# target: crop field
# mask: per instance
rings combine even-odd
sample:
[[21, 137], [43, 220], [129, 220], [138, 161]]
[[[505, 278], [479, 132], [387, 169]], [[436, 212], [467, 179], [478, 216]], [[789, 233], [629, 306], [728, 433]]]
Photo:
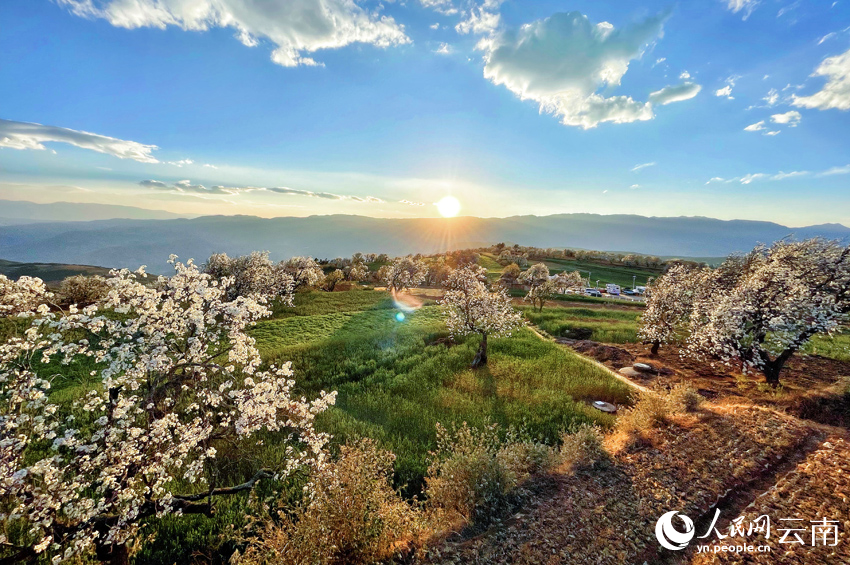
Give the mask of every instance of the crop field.
[[580, 357], [554, 344], [539, 340], [530, 330], [521, 330], [511, 338], [491, 340], [491, 359], [488, 367], [474, 372], [468, 367], [478, 344], [474, 337], [455, 345], [446, 343], [447, 333], [438, 307], [431, 302], [401, 318], [390, 297], [384, 291], [356, 290], [340, 293], [304, 293], [297, 295], [295, 308], [279, 308], [274, 318], [260, 322], [252, 333], [266, 362], [291, 362], [302, 393], [309, 397], [324, 389], [339, 391], [336, 407], [321, 415], [318, 427], [333, 434], [338, 442], [361, 436], [372, 437], [396, 454], [397, 482], [411, 493], [418, 492], [427, 467], [428, 451], [434, 448], [436, 422], [482, 426], [491, 421], [506, 427], [520, 427], [533, 436], [554, 442], [561, 430], [582, 422], [595, 422], [607, 428], [613, 419], [589, 407], [584, 401], [600, 399], [620, 403], [627, 402], [629, 388]]

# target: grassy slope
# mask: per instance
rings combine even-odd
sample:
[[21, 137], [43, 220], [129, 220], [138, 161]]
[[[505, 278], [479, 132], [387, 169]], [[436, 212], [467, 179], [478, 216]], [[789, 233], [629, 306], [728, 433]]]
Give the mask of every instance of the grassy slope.
[[[337, 406], [319, 419], [319, 427], [334, 434], [339, 441], [363, 435], [374, 437], [397, 454], [398, 481], [417, 490], [427, 467], [427, 453], [434, 445], [436, 423], [466, 422], [478, 426], [490, 421], [509, 426], [525, 426], [531, 434], [555, 441], [560, 430], [577, 422], [592, 421], [608, 426], [610, 418], [588, 407], [582, 400], [592, 398], [624, 403], [628, 395], [627, 387], [583, 359], [552, 344], [541, 341], [526, 329], [511, 338], [491, 340], [491, 365], [475, 373], [468, 368], [477, 344], [475, 337], [451, 347], [436, 341], [447, 336], [438, 307], [428, 304], [398, 322], [385, 293], [365, 290], [344, 293], [311, 293], [299, 296], [296, 308], [275, 319], [262, 322], [253, 333], [266, 361], [291, 361], [302, 391], [309, 397], [320, 390], [339, 390]], [[358, 311], [352, 309], [354, 304], [371, 305], [370, 309]]]
[[0, 274], [6, 275], [7, 277], [16, 279], [21, 276], [39, 277], [50, 285], [56, 285], [67, 277], [81, 274], [89, 276], [94, 275], [106, 276], [110, 270], [106, 268], [93, 266], [50, 263], [19, 263], [0, 259]]

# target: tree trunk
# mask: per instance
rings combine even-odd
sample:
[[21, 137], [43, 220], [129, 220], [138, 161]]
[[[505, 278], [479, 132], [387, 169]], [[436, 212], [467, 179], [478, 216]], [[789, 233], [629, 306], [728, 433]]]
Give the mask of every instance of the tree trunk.
[[487, 356], [487, 333], [482, 334], [482, 340], [479, 346], [479, 348], [475, 356], [471, 365], [473, 369], [481, 367], [487, 364], [488, 357]]
[[784, 359], [781, 363], [779, 358], [774, 361], [765, 365], [763, 371], [767, 383], [773, 387], [777, 387], [780, 383], [780, 374], [784, 364]]
[[660, 341], [654, 341], [652, 344], [651, 352], [649, 353], [654, 356], [658, 354], [658, 352], [660, 345]]
[[114, 545], [96, 546], [96, 556], [102, 563], [110, 565], [129, 565], [129, 552], [127, 546], [124, 544], [112, 544]]

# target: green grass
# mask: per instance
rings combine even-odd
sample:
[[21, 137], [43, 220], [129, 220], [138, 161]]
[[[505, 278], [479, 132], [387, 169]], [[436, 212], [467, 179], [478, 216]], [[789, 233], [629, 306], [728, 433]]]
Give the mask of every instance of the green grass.
[[435, 447], [435, 423], [468, 423], [477, 427], [493, 421], [505, 427], [523, 426], [533, 435], [555, 443], [561, 430], [579, 422], [595, 422], [606, 427], [611, 424], [611, 418], [590, 408], [583, 400], [598, 399], [621, 403], [627, 400], [629, 391], [626, 386], [582, 358], [554, 344], [540, 340], [528, 330], [522, 330], [513, 337], [491, 340], [490, 362], [487, 368], [475, 372], [468, 368], [478, 343], [475, 336], [451, 346], [445, 344], [446, 330], [438, 306], [424, 306], [399, 322], [385, 301], [375, 299], [373, 309], [360, 311], [339, 311], [352, 303], [348, 293], [326, 293], [322, 296], [302, 296], [301, 311], [317, 312], [311, 315], [298, 315], [261, 322], [253, 332], [266, 362], [291, 361], [301, 393], [309, 397], [321, 390], [338, 390], [337, 405], [318, 418], [318, 427], [333, 434], [337, 442], [361, 436], [373, 437], [396, 454], [397, 484], [408, 485], [408, 493], [419, 492], [426, 469], [428, 452]]
[[633, 282], [633, 275], [636, 285], [646, 285], [649, 277], [658, 277], [662, 271], [657, 269], [652, 269], [614, 265], [606, 265], [595, 262], [548, 258], [543, 262], [549, 267], [551, 274], [556, 274], [562, 271], [571, 271], [580, 270], [582, 277], [586, 279], [588, 275], [587, 271], [591, 271], [590, 277], [591, 285], [595, 285], [597, 279], [601, 287], [609, 283], [617, 284], [623, 287], [631, 287]]
[[818, 355], [839, 361], [850, 362], [850, 331], [846, 331], [829, 336], [817, 335], [808, 343], [804, 347], [802, 351], [808, 354]]
[[641, 310], [637, 308], [626, 309], [616, 308], [547, 307], [541, 312], [536, 312], [530, 307], [521, 308], [529, 320], [550, 335], [558, 337], [568, 337], [576, 339], [589, 339], [595, 341], [611, 343], [632, 343], [637, 341], [638, 320], [641, 314]]

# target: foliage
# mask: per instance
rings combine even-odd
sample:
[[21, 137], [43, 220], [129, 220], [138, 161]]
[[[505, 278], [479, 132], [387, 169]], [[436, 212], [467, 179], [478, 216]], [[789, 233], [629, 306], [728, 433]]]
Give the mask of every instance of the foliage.
[[562, 433], [561, 440], [560, 455], [562, 460], [576, 470], [591, 468], [598, 464], [607, 462], [609, 456], [603, 444], [604, 437], [603, 432], [598, 426], [590, 424], [581, 424], [574, 431]]
[[699, 393], [694, 386], [686, 382], [675, 384], [668, 393], [668, 400], [673, 410], [677, 412], [692, 412], [698, 409], [705, 399]]
[[59, 293], [66, 303], [81, 306], [97, 303], [105, 297], [109, 290], [107, 283], [105, 278], [97, 275], [92, 276], [76, 275], [64, 279], [60, 286]]
[[484, 365], [487, 361], [487, 336], [506, 337], [523, 324], [522, 315], [512, 307], [510, 298], [504, 289], [489, 290], [486, 285], [486, 270], [476, 265], [468, 265], [454, 271], [446, 282], [446, 292], [441, 302], [450, 336], [455, 337], [478, 333], [481, 337], [481, 345], [472, 366]]
[[283, 513], [277, 521], [269, 519], [250, 544], [243, 557], [235, 562], [247, 564], [302, 564], [371, 563], [391, 557], [396, 544], [415, 535], [420, 518], [412, 507], [401, 498], [392, 486], [392, 474], [393, 454], [379, 449], [373, 440], [363, 439], [349, 445], [341, 445], [339, 457], [315, 471], [309, 483], [307, 499], [291, 513]]
[[653, 344], [652, 352], [656, 354], [660, 345], [677, 342], [681, 342], [687, 329], [694, 303], [700, 298], [700, 293], [705, 291], [705, 279], [707, 271], [703, 269], [695, 269], [685, 265], [675, 265], [662, 276], [652, 282], [648, 287], [646, 308], [641, 319], [638, 335], [643, 342]]
[[342, 281], [346, 278], [342, 270], [336, 269], [326, 275], [322, 285], [325, 290], [332, 292], [336, 286], [336, 284]]
[[[99, 557], [126, 553], [126, 544], [135, 536], [140, 520], [148, 516], [209, 511], [208, 497], [246, 491], [273, 472], [259, 469], [250, 480], [233, 488], [218, 488], [209, 474], [220, 445], [246, 440], [261, 431], [281, 432], [282, 450], [281, 464], [274, 472], [283, 476], [304, 464], [321, 465], [327, 436], [314, 430], [313, 419], [333, 403], [335, 394], [321, 393], [316, 401], [296, 400], [291, 393], [294, 383], [289, 364], [261, 369], [259, 352], [245, 330], [268, 311], [261, 300], [243, 297], [226, 301], [229, 277], [217, 282], [190, 262], [181, 265], [172, 257], [175, 273], [169, 278], [160, 277], [153, 287], [141, 283], [144, 272], [119, 271], [108, 282], [110, 290], [101, 313], [95, 304], [80, 311], [73, 305], [67, 314], [52, 314], [44, 304], [23, 338], [13, 337], [0, 348], [0, 494], [7, 505], [0, 516], [5, 531], [21, 532], [12, 539], [0, 539], [27, 555], [30, 551], [66, 559], [95, 545]], [[91, 389], [81, 402], [83, 411], [77, 418], [49, 398], [51, 383], [44, 376], [46, 364], [54, 360], [66, 365], [88, 358], [97, 362], [101, 386]], [[200, 492], [175, 493], [175, 483], [195, 484]], [[23, 520], [26, 530], [13, 528]]]
[[428, 270], [428, 266], [421, 260], [409, 256], [396, 258], [383, 272], [382, 280], [386, 285], [389, 291], [401, 292], [410, 288], [418, 286], [425, 280]]
[[311, 257], [295, 256], [283, 263], [283, 270], [290, 275], [294, 281], [296, 289], [307, 287], [315, 287], [324, 277], [324, 272], [315, 260]]
[[518, 500], [517, 486], [531, 474], [545, 470], [553, 466], [557, 460], [554, 449], [544, 444], [524, 438], [516, 431], [510, 432], [506, 440], [500, 442], [497, 425], [493, 424], [480, 429], [472, 428], [465, 423], [448, 429], [437, 423], [437, 448], [432, 454], [425, 491], [429, 508], [479, 524], [486, 523], [503, 516]]
[[269, 252], [254, 252], [247, 255], [232, 258], [223, 253], [211, 255], [204, 266], [204, 272], [214, 279], [224, 283], [224, 279], [231, 279], [225, 285], [227, 289], [227, 299], [233, 300], [239, 297], [257, 297], [280, 298], [285, 303], [289, 303], [295, 286], [295, 281], [293, 277], [281, 263], [275, 264], [269, 258]]
[[768, 384], [779, 384], [779, 374], [786, 361], [815, 335], [835, 333], [847, 321], [850, 310], [850, 247], [822, 239], [811, 239], [797, 242], [784, 240], [774, 243], [771, 247], [759, 246], [745, 256], [732, 257], [705, 277], [704, 288], [694, 306], [687, 346], [692, 355], [716, 358], [727, 364], [738, 363], [744, 370], [755, 369], [764, 372]]

